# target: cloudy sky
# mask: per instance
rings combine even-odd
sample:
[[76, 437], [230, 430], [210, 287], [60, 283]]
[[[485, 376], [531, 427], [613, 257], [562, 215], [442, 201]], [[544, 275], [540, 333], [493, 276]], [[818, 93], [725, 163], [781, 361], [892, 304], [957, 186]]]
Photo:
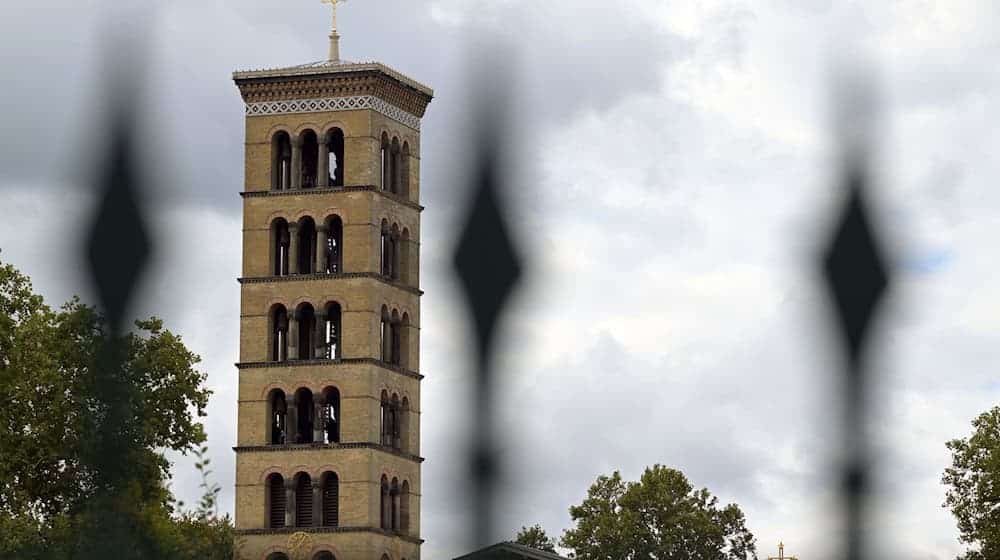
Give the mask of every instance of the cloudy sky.
[[[812, 264], [839, 202], [830, 90], [836, 69], [864, 61], [880, 100], [874, 194], [881, 234], [891, 251], [897, 281], [876, 341], [873, 431], [879, 461], [873, 530], [878, 550], [897, 557], [951, 559], [960, 549], [939, 478], [949, 458], [944, 441], [967, 434], [972, 417], [998, 402], [1000, 273], [993, 240], [1000, 231], [999, 157], [999, 8], [992, 2], [773, 0], [746, 1], [578, 0], [356, 0], [341, 11], [344, 58], [385, 62], [437, 90], [423, 123], [422, 357], [423, 515], [424, 558], [446, 559], [466, 550], [463, 452], [469, 415], [470, 325], [449, 262], [467, 191], [463, 180], [469, 119], [478, 109], [477, 84], [490, 79], [509, 97], [510, 221], [527, 262], [527, 275], [505, 318], [499, 358], [506, 500], [494, 538], [510, 538], [521, 525], [540, 523], [553, 535], [571, 526], [567, 508], [581, 501], [594, 477], [619, 469], [632, 480], [654, 462], [680, 468], [695, 483], [744, 508], [762, 556], [775, 553], [779, 539], [800, 559], [830, 559], [840, 544], [835, 485], [838, 360], [827, 324], [826, 298]], [[161, 241], [131, 313], [158, 314], [201, 356], [214, 393], [206, 422], [223, 503], [231, 511], [233, 481], [241, 219], [243, 108], [231, 71], [312, 62], [326, 55], [327, 10], [313, 0], [180, 0], [162, 3], [61, 1], [7, 4], [0, 19], [0, 111], [0, 197], [2, 258], [26, 272], [53, 305], [76, 293], [94, 301], [76, 251], [95, 198], [86, 184], [88, 155], [101, 146], [108, 35], [139, 34], [144, 117], [136, 125], [142, 144], [158, 163], [157, 182], [145, 186], [148, 216]], [[190, 502], [199, 494], [189, 459], [175, 465], [174, 489]]]

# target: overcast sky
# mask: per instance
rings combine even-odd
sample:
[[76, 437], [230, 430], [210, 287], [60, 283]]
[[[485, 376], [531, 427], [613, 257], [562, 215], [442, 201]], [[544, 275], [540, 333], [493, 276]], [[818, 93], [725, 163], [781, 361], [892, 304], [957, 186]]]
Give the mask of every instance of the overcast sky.
[[[506, 497], [495, 539], [509, 539], [520, 526], [540, 523], [554, 536], [570, 526], [567, 507], [580, 502], [596, 476], [618, 469], [630, 480], [654, 462], [680, 468], [695, 484], [743, 507], [762, 556], [774, 554], [779, 540], [802, 559], [829, 559], [839, 545], [835, 478], [838, 364], [827, 323], [826, 299], [811, 260], [826, 238], [838, 200], [831, 112], [832, 68], [865, 59], [881, 99], [874, 201], [898, 280], [877, 340], [874, 430], [878, 449], [877, 546], [892, 557], [952, 559], [960, 549], [939, 478], [949, 459], [944, 441], [969, 434], [971, 418], [998, 402], [1000, 264], [994, 239], [1000, 231], [1000, 157], [1000, 78], [1000, 11], [995, 2], [767, 0], [750, 1], [576, 0], [355, 0], [341, 10], [342, 57], [356, 61], [379, 60], [435, 88], [437, 94], [423, 121], [422, 324], [423, 558], [448, 559], [466, 550], [463, 445], [468, 420], [469, 324], [449, 263], [466, 191], [463, 181], [467, 124], [477, 109], [475, 82], [496, 79], [511, 98], [511, 224], [527, 260], [527, 275], [503, 322], [504, 351], [499, 358]], [[148, 216], [161, 240], [131, 314], [161, 316], [202, 359], [213, 393], [206, 425], [224, 507], [232, 510], [240, 268], [243, 106], [230, 75], [233, 70], [299, 64], [324, 57], [329, 10], [313, 0], [180, 0], [162, 3], [61, 1], [8, 3], [0, 20], [0, 197], [2, 258], [26, 272], [53, 306], [77, 292], [94, 301], [75, 251], [95, 197], [86, 184], [87, 154], [100, 147], [106, 39], [112, 30], [132, 30], [144, 38], [143, 110], [137, 132], [159, 162], [157, 186], [145, 185]], [[198, 480], [188, 459], [175, 465], [174, 490], [194, 503]]]

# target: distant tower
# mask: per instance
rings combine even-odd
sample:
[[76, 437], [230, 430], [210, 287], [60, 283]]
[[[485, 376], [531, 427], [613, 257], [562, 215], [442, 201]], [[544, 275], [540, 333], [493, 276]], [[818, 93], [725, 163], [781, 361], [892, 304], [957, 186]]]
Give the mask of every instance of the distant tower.
[[420, 120], [434, 93], [431, 89], [379, 63], [353, 63], [340, 60], [335, 23], [331, 35], [330, 60], [288, 68], [237, 72], [232, 75], [246, 104], [246, 139], [240, 344], [235, 524], [244, 543], [240, 558], [258, 560], [420, 560], [420, 501], [421, 497], [419, 333]]

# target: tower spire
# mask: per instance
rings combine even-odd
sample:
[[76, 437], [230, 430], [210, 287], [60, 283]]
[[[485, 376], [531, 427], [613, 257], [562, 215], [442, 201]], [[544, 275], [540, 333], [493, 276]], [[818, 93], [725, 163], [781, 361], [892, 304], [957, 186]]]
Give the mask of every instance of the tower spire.
[[339, 53], [339, 40], [340, 36], [337, 31], [337, 4], [347, 0], [321, 0], [322, 3], [331, 5], [332, 13], [331, 31], [329, 37], [330, 41], [328, 59], [331, 62], [339, 62], [340, 58]]

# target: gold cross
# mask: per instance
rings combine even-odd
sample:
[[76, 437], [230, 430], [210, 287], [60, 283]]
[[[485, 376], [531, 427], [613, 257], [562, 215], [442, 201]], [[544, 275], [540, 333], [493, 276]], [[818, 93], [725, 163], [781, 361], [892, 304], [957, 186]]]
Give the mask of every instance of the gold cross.
[[783, 542], [779, 542], [779, 555], [776, 557], [768, 557], [767, 560], [798, 560], [798, 558], [794, 556], [784, 556], [784, 546]]
[[321, 0], [321, 3], [326, 4], [330, 4], [332, 8], [332, 29], [335, 33], [337, 27], [336, 20], [337, 4], [347, 1], [345, 0]]

